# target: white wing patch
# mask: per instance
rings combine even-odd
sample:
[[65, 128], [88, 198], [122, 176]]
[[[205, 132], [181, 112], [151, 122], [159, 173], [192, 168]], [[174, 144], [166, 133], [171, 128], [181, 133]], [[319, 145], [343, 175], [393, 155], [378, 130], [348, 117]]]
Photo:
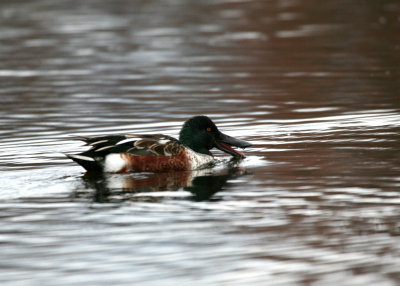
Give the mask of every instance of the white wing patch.
[[104, 171], [107, 172], [118, 172], [122, 170], [126, 166], [126, 162], [121, 158], [120, 154], [115, 153], [111, 153], [105, 157], [104, 166]]
[[129, 138], [122, 140], [115, 144], [118, 145], [123, 144], [129, 142], [136, 141], [139, 139], [135, 138]]
[[103, 151], [114, 147], [115, 146], [110, 145], [112, 146], [105, 146], [95, 150], [97, 152]]
[[163, 145], [164, 145], [170, 142], [172, 140], [168, 139], [162, 139], [158, 141], [158, 144]]

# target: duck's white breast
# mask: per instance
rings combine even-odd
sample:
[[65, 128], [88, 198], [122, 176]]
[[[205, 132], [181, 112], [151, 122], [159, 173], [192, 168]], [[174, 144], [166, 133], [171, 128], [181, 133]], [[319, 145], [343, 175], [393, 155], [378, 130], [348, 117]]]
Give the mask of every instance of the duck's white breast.
[[211, 164], [214, 160], [214, 159], [212, 156], [196, 152], [188, 148], [186, 151], [187, 154], [190, 162], [191, 164], [191, 168], [192, 170], [199, 169], [206, 166], [207, 165]]

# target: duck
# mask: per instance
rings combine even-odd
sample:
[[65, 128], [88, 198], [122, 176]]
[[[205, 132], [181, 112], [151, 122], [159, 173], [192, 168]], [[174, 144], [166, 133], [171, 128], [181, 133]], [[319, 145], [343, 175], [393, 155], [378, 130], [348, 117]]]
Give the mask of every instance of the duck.
[[167, 135], [159, 134], [138, 134], [87, 136], [77, 136], [76, 139], [84, 141], [86, 146], [90, 146], [90, 149], [78, 154], [64, 154], [69, 158], [81, 166], [88, 172], [121, 173], [187, 171], [201, 169], [214, 164], [214, 157], [210, 150], [216, 148], [236, 158], [241, 159], [245, 158], [245, 154], [232, 147], [246, 148], [253, 145], [246, 141], [232, 137], [221, 132], [210, 118], [200, 114], [185, 121], [179, 133], [179, 140]]

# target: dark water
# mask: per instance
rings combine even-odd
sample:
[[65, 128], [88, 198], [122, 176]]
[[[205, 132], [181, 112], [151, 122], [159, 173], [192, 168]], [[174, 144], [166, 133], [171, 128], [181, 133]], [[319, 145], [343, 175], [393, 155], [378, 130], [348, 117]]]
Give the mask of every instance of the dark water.
[[[334, 0], [330, 1], [304, 0], [258, 1], [254, 0], [80, 1], [10, 1], [0, 3], [0, 172], [0, 285], [400, 285], [400, 40], [400, 3], [396, 0]], [[198, 172], [86, 176], [81, 168], [65, 158], [63, 154], [83, 150], [80, 144], [68, 136], [120, 133], [163, 133], [177, 137], [182, 121], [196, 114], [205, 114], [213, 118], [222, 131], [254, 143], [243, 162], [228, 162], [229, 158], [216, 151], [219, 162], [215, 168]]]

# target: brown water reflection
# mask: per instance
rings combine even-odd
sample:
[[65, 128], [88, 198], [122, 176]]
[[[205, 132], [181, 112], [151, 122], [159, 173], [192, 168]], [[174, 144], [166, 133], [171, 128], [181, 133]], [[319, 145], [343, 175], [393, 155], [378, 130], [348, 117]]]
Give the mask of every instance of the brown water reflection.
[[[394, 285], [400, 284], [400, 218], [399, 175], [400, 89], [399, 58], [400, 4], [393, 0], [371, 1], [349, 0], [316, 1], [306, 0], [233, 1], [229, 0], [107, 1], [0, 1], [0, 172], [0, 283], [4, 285], [247, 285]], [[86, 175], [62, 154], [80, 151], [82, 147], [68, 136], [119, 133], [163, 133], [177, 137], [182, 122], [195, 114], [208, 114], [223, 131], [254, 143], [254, 147], [246, 151], [247, 158], [239, 164], [229, 165], [227, 157], [215, 150], [218, 165], [205, 173], [107, 175], [93, 178]]]
[[165, 173], [144, 173], [122, 174], [109, 174], [87, 173], [82, 177], [84, 186], [82, 191], [82, 187], [75, 193], [75, 197], [93, 197], [93, 201], [98, 203], [125, 201], [123, 200], [154, 202], [162, 201], [166, 198], [171, 199], [177, 197], [178, 199], [185, 198], [196, 201], [213, 201], [217, 200], [215, 194], [223, 189], [228, 180], [232, 180], [244, 175], [248, 175], [245, 170], [234, 166], [230, 166], [221, 170], [207, 169], [189, 172], [185, 171]]

